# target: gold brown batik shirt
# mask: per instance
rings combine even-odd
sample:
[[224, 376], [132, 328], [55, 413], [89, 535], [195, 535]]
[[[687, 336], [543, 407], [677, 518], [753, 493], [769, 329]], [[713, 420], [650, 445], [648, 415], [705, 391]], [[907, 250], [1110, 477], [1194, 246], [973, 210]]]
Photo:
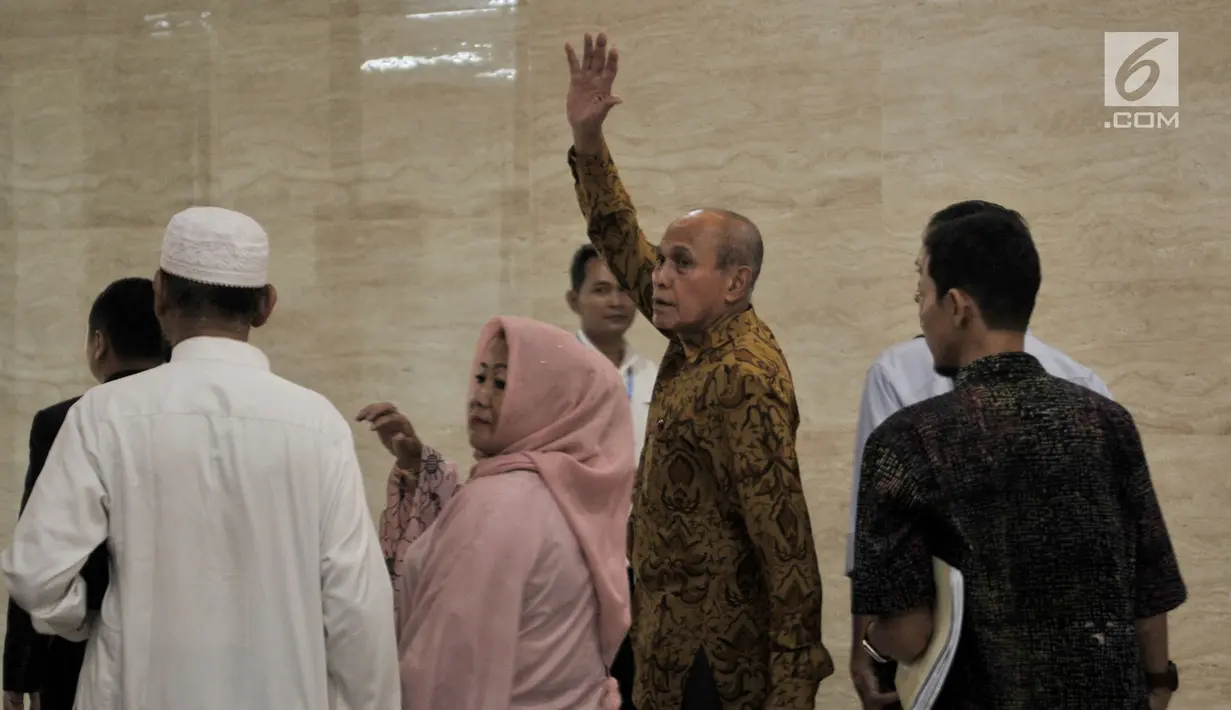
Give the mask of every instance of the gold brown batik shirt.
[[[672, 337], [657, 376], [633, 503], [631, 559], [636, 581], [631, 635], [636, 667], [635, 703], [640, 710], [679, 710], [688, 672], [698, 651], [704, 651], [724, 703], [722, 710], [813, 709], [819, 682], [834, 671], [821, 637], [822, 590], [809, 516], [802, 489], [795, 445], [799, 417], [791, 376], [785, 358], [768, 326], [750, 308], [713, 324], [695, 353], [686, 353], [680, 342]], [[586, 157], [570, 151], [569, 160], [590, 238], [647, 319], [651, 316], [652, 273], [658, 253], [640, 231], [634, 209], [609, 155]]]

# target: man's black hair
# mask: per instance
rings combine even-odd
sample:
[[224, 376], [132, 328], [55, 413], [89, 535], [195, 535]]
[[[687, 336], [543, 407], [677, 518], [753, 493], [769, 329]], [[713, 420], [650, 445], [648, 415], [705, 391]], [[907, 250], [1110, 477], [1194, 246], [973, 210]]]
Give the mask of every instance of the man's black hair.
[[1025, 225], [1025, 219], [1016, 211], [995, 203], [982, 200], [968, 200], [949, 205], [933, 214], [929, 220], [928, 225], [929, 230], [941, 224], [975, 214], [988, 211], [999, 212], [1019, 220]]
[[250, 323], [258, 317], [268, 295], [268, 287], [236, 287], [205, 284], [180, 277], [163, 271], [164, 297], [170, 308], [190, 317], [220, 317], [227, 320]]
[[[960, 289], [969, 295], [977, 305], [987, 326], [991, 329], [1026, 332], [1042, 280], [1039, 257], [1027, 224], [1017, 212], [983, 202], [984, 208], [967, 211], [964, 215], [938, 220], [934, 217], [930, 228], [924, 239], [928, 274], [935, 284], [938, 300], [952, 289]], [[946, 208], [952, 210], [968, 202]]]
[[587, 243], [579, 247], [573, 255], [570, 268], [571, 289], [579, 294], [586, 280], [588, 263], [594, 259], [600, 258], [598, 251], [592, 244]]
[[153, 283], [149, 278], [131, 277], [117, 280], [106, 287], [94, 301], [88, 316], [88, 326], [91, 331], [102, 331], [118, 358], [140, 360], [166, 359], [168, 351], [160, 325], [155, 312]]

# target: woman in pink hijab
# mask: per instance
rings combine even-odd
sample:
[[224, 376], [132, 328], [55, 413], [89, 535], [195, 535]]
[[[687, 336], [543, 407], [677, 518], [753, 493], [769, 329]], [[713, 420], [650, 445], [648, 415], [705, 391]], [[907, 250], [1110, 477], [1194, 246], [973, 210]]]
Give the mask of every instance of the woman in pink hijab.
[[[491, 320], [482, 330], [472, 370], [468, 412], [468, 435], [476, 460], [468, 482], [450, 487], [447, 465], [404, 431], [389, 436], [388, 447], [419, 476], [404, 474], [389, 492], [399, 491], [398, 505], [382, 517], [382, 532], [397, 584], [397, 618], [404, 710], [597, 710], [620, 702], [606, 674], [630, 623], [625, 559], [627, 514], [635, 470], [631, 416], [623, 383], [609, 362], [561, 329], [524, 318], [502, 317]], [[379, 432], [388, 430], [389, 405], [373, 405], [360, 414]], [[435, 479], [423, 478], [427, 461], [436, 469]], [[404, 505], [408, 479], [417, 491]], [[424, 490], [422, 480], [438, 481]]]

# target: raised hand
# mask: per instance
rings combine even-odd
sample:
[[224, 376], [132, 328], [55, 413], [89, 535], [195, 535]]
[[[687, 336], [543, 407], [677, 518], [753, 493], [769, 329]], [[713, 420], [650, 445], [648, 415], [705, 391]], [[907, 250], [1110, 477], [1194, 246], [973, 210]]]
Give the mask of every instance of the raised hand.
[[397, 410], [396, 406], [386, 401], [366, 405], [356, 416], [356, 421], [365, 421], [370, 424], [370, 428], [378, 434], [382, 444], [396, 458], [398, 467], [413, 473], [417, 472], [422, 456], [422, 443], [417, 436], [409, 419]]
[[[611, 108], [623, 101], [612, 92], [612, 87], [618, 71], [618, 51], [612, 46], [609, 50], [605, 33], [600, 33], [596, 40], [587, 33], [584, 39], [583, 55], [580, 62], [571, 44], [566, 43], [565, 48], [570, 70], [570, 82], [566, 105], [567, 118], [574, 133], [575, 141], [592, 148], [596, 138], [601, 149], [601, 125]], [[582, 150], [583, 145], [576, 145], [578, 151]]]

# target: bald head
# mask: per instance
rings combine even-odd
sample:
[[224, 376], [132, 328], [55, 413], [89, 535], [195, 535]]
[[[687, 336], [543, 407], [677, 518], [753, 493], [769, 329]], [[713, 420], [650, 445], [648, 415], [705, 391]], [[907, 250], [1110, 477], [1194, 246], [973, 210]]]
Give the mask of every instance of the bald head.
[[731, 210], [701, 207], [676, 220], [673, 226], [698, 228], [713, 240], [718, 268], [725, 269], [735, 266], [747, 266], [752, 272], [751, 281], [753, 285], [761, 271], [764, 253], [763, 243], [758, 227], [748, 218]]
[[661, 330], [681, 333], [702, 331], [722, 316], [749, 308], [752, 290], [761, 268], [764, 249], [759, 231], [750, 219], [729, 210], [707, 208], [694, 210], [671, 222], [658, 245], [658, 264], [653, 273], [654, 324]]
[[725, 221], [725, 230], [718, 254], [720, 267], [724, 268], [732, 266], [747, 266], [752, 270], [754, 283], [762, 267], [764, 249], [761, 235], [756, 225], [748, 218], [730, 210], [714, 210]]

